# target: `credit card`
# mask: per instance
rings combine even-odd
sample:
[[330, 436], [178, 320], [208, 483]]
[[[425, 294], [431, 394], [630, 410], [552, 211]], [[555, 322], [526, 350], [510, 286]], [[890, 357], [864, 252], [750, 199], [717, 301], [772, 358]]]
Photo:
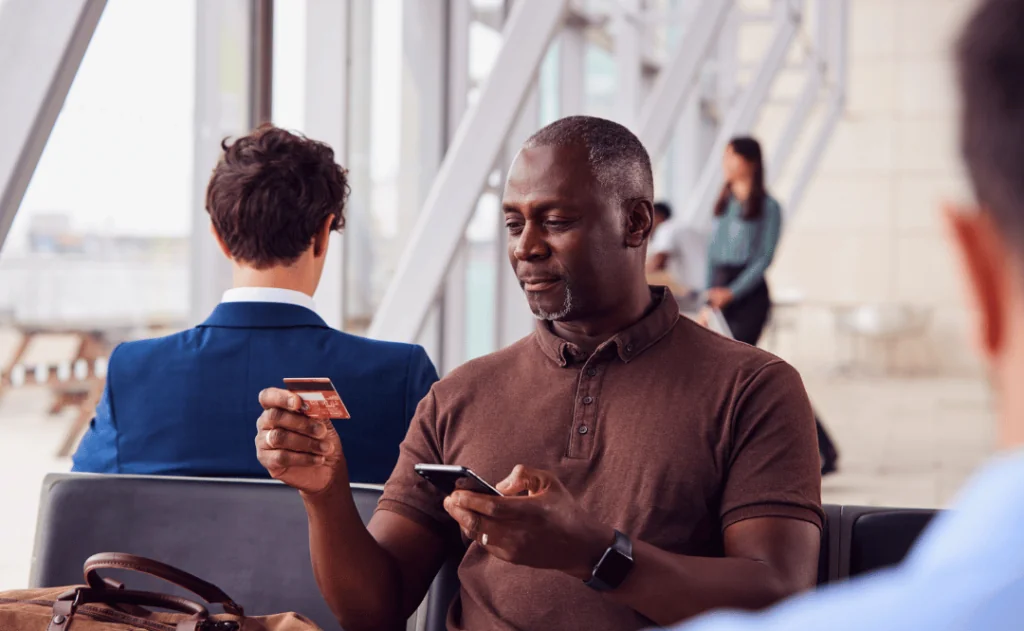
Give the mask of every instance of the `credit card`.
[[287, 389], [298, 394], [303, 401], [303, 412], [311, 418], [326, 419], [350, 419], [350, 415], [339, 394], [333, 385], [329, 378], [285, 378], [284, 382]]

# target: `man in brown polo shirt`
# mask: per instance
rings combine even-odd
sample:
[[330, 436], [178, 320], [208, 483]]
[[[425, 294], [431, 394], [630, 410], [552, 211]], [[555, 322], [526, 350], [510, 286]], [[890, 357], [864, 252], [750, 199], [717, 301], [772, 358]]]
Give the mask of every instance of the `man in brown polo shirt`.
[[[669, 292], [646, 285], [643, 266], [653, 217], [651, 160], [635, 136], [617, 123], [589, 117], [569, 117], [542, 129], [527, 142], [511, 168], [503, 200], [510, 260], [538, 322], [537, 331], [512, 346], [462, 366], [436, 384], [420, 404], [374, 519], [364, 528], [350, 496], [343, 449], [332, 427], [294, 413], [301, 405], [294, 393], [266, 390], [256, 443], [260, 459], [273, 476], [301, 490], [309, 515], [313, 565], [323, 594], [346, 629], [399, 627], [420, 603], [452, 540], [468, 546], [459, 572], [462, 588], [448, 615], [450, 629], [635, 629], [678, 621], [715, 607], [759, 608], [814, 584], [821, 522], [819, 467], [813, 417], [798, 374], [783, 361], [752, 347], [723, 338], [681, 317]], [[494, 483], [505, 498], [460, 490], [446, 498], [414, 472], [415, 463], [464, 465]]]

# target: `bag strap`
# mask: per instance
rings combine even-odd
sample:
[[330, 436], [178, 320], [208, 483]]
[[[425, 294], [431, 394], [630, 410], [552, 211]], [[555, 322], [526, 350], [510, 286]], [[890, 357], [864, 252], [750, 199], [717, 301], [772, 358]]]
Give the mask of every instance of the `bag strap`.
[[205, 606], [195, 602], [175, 596], [151, 592], [126, 590], [114, 590], [104, 587], [99, 589], [93, 588], [76, 588], [63, 593], [57, 597], [53, 607], [53, 615], [48, 626], [48, 631], [66, 631], [74, 614], [83, 605], [94, 603], [109, 605], [127, 604], [139, 606], [162, 608], [192, 615], [178, 626], [179, 629], [197, 630], [200, 622], [208, 619], [209, 613]]
[[226, 613], [244, 617], [244, 609], [218, 587], [187, 572], [161, 562], [143, 557], [124, 553], [102, 553], [91, 556], [85, 563], [84, 570], [86, 583], [91, 587], [97, 589], [105, 589], [105, 580], [99, 576], [98, 569], [123, 569], [148, 574], [179, 586], [197, 595], [208, 603], [221, 605]]

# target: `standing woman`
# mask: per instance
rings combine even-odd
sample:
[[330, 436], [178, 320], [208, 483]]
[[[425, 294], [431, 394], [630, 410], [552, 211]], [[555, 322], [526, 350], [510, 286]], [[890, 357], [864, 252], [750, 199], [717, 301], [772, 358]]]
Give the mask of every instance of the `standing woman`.
[[[764, 183], [764, 169], [760, 144], [752, 137], [738, 137], [731, 140], [726, 149], [723, 161], [725, 183], [715, 207], [715, 223], [708, 251], [708, 304], [721, 311], [735, 339], [756, 346], [767, 322], [771, 309], [771, 297], [764, 275], [773, 259], [781, 230], [781, 208], [778, 202], [767, 193]], [[835, 446], [816, 416], [817, 429], [823, 474], [835, 471], [838, 455]]]
[[735, 339], [753, 345], [757, 344], [769, 316], [771, 305], [769, 290], [764, 275], [773, 259], [781, 228], [781, 210], [777, 201], [765, 191], [761, 147], [755, 139], [746, 136], [732, 139], [726, 149], [723, 161], [725, 183], [715, 207], [715, 224], [708, 250], [708, 302], [710, 306], [720, 309]]

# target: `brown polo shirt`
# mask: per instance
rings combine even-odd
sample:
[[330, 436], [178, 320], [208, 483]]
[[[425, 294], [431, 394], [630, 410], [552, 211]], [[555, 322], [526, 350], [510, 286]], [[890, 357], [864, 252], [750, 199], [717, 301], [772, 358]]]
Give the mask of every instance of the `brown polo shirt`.
[[[457, 526], [442, 508], [442, 497], [413, 471], [416, 463], [459, 464], [470, 468], [493, 484], [505, 478], [518, 463], [555, 473], [582, 506], [606, 524], [664, 550], [685, 555], [722, 556], [724, 528], [743, 519], [770, 516], [794, 518], [821, 525], [819, 460], [812, 412], [799, 375], [790, 365], [759, 349], [719, 336], [682, 317], [668, 290], [654, 288], [657, 306], [643, 319], [606, 342], [590, 357], [552, 333], [548, 323], [539, 323], [536, 332], [503, 350], [465, 364], [434, 385], [418, 408], [378, 509], [399, 513], [449, 537], [457, 537]], [[647, 619], [561, 572], [517, 566], [497, 559], [473, 541], [459, 569], [462, 589], [449, 614], [449, 629], [547, 629], [632, 630], [651, 626]]]

